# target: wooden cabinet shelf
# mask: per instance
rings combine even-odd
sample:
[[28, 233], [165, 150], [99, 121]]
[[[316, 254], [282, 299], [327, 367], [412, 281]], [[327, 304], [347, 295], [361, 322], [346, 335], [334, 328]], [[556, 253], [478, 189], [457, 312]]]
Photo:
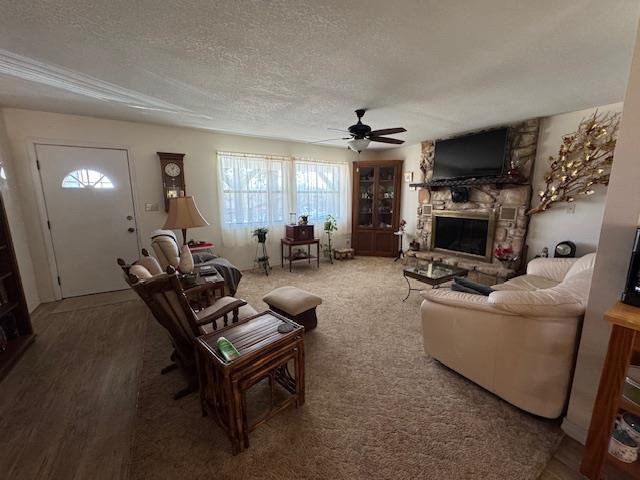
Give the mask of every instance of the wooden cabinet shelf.
[[0, 379], [2, 379], [28, 347], [32, 344], [35, 339], [35, 334], [29, 334], [27, 335], [23, 335], [14, 339], [9, 340], [7, 348], [5, 351], [0, 353]]
[[33, 343], [35, 336], [32, 327], [16, 259], [3, 200], [0, 194], [0, 261], [3, 270], [0, 274], [0, 297], [4, 303], [0, 304], [0, 326], [8, 338], [6, 349], [0, 352], [0, 381], [26, 349]]
[[606, 359], [602, 372], [580, 472], [591, 480], [600, 480], [604, 464], [608, 463], [635, 479], [640, 479], [640, 461], [629, 464], [620, 461], [608, 453], [608, 447], [611, 434], [613, 430], [616, 417], [620, 411], [627, 411], [640, 416], [640, 407], [626, 399], [622, 395], [625, 380], [629, 366], [638, 358], [634, 354], [640, 344], [640, 308], [634, 307], [619, 302], [605, 313], [605, 319], [611, 323], [612, 327]]
[[625, 473], [634, 479], [640, 479], [640, 463], [636, 462], [632, 463], [626, 463], [621, 461], [609, 454], [607, 454], [606, 461], [620, 471]]
[[630, 401], [623, 397], [620, 400], [619, 405], [619, 409], [628, 412], [632, 413], [635, 415], [640, 416], [640, 406]]

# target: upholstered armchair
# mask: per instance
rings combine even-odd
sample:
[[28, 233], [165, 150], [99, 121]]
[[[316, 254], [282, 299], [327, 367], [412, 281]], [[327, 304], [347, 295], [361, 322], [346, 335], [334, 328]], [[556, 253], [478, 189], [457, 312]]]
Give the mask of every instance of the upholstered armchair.
[[573, 372], [578, 337], [587, 302], [596, 254], [589, 254], [579, 259], [543, 258], [531, 260], [527, 268], [527, 274], [492, 287], [496, 290], [488, 296], [459, 292], [444, 288], [422, 291], [423, 301], [421, 307], [424, 347], [427, 353], [442, 363], [521, 409], [543, 417], [556, 418], [561, 415], [565, 407]]
[[190, 272], [198, 269], [202, 274], [205, 266], [209, 267], [210, 271], [216, 271], [224, 278], [226, 286], [230, 295], [235, 295], [242, 276], [241, 271], [226, 259], [209, 254], [192, 254], [187, 245], [180, 246], [174, 232], [170, 230], [157, 230], [152, 233], [151, 244], [161, 266], [164, 270], [168, 266], [172, 266], [182, 272]]
[[187, 245], [180, 246], [174, 232], [170, 230], [157, 230], [152, 233], [151, 244], [162, 269], [166, 269], [169, 265], [183, 272], [193, 272], [194, 264], [192, 255]]

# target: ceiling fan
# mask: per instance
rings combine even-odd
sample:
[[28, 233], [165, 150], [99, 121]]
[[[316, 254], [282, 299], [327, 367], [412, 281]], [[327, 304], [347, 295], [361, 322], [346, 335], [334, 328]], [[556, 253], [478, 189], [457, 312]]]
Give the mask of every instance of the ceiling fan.
[[358, 153], [367, 148], [371, 141], [399, 145], [404, 143], [404, 140], [386, 137], [382, 136], [406, 132], [406, 129], [402, 127], [374, 130], [368, 125], [362, 123], [362, 118], [367, 110], [363, 109], [355, 110], [358, 120], [356, 124], [352, 125], [346, 130], [334, 129], [330, 128], [329, 130], [341, 131], [349, 134], [349, 137], [334, 138], [310, 143], [320, 143], [328, 141], [341, 140], [349, 140], [348, 144], [348, 148]]

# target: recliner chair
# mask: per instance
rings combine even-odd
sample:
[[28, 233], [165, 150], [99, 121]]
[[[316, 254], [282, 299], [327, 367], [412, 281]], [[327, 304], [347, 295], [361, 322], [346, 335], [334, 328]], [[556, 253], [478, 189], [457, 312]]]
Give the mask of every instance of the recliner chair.
[[153, 232], [151, 238], [152, 247], [163, 270], [171, 266], [182, 272], [190, 272], [199, 267], [210, 265], [224, 278], [226, 286], [230, 295], [234, 296], [236, 292], [242, 276], [241, 271], [227, 260], [227, 259], [208, 254], [192, 254], [187, 245], [180, 246], [174, 231], [161, 229]]

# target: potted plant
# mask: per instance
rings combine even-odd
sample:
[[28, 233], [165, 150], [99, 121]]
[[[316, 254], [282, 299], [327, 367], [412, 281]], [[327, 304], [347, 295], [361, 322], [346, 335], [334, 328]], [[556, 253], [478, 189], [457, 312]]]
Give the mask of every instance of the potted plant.
[[268, 228], [266, 227], [259, 227], [255, 229], [254, 230], [252, 236], [253, 236], [257, 237], [258, 241], [258, 243], [266, 243], [266, 237], [268, 232]]
[[331, 236], [333, 232], [338, 230], [336, 218], [331, 215], [327, 215], [324, 222], [323, 226], [328, 238], [328, 242], [324, 250], [325, 256], [328, 256], [332, 264], [333, 257], [332, 259], [332, 253]]

